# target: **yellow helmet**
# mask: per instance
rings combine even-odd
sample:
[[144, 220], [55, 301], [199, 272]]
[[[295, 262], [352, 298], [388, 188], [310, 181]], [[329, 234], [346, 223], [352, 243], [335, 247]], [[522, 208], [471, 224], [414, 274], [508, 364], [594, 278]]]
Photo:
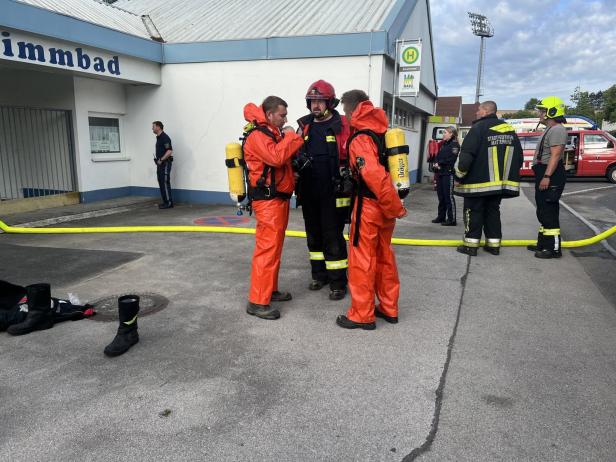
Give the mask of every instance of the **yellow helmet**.
[[555, 96], [549, 96], [544, 98], [536, 105], [536, 109], [545, 110], [547, 118], [554, 118], [561, 117], [565, 115], [565, 105], [563, 101], [559, 98]]

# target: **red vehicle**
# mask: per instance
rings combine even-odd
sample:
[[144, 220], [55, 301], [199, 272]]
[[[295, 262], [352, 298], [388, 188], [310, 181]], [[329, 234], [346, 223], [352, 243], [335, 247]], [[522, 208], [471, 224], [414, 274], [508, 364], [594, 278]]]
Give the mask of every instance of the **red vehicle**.
[[[568, 142], [565, 148], [563, 159], [568, 176], [575, 177], [606, 177], [611, 183], [616, 183], [616, 138], [607, 132], [600, 130], [573, 130], [568, 132]], [[529, 132], [527, 133], [518, 133], [524, 153], [524, 161], [520, 172], [522, 176], [534, 176], [531, 167], [536, 147], [542, 137], [542, 132]]]

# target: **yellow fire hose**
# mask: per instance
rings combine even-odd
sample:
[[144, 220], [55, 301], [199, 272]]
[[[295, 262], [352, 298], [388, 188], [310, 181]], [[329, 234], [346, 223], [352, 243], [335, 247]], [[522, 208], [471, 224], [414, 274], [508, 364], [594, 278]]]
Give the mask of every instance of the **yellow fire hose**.
[[[196, 232], [238, 234], [255, 234], [255, 228], [244, 228], [209, 226], [133, 226], [111, 227], [88, 227], [54, 228], [25, 228], [9, 226], [0, 220], [0, 228], [4, 233], [15, 234], [75, 234], [98, 233], [139, 233], [162, 232]], [[436, 246], [451, 247], [461, 245], [462, 240], [398, 238], [394, 237], [391, 242], [396, 245], [421, 246]], [[562, 241], [562, 247], [581, 247], [595, 244], [611, 236], [616, 233], [616, 226], [589, 238], [573, 241]], [[536, 240], [502, 240], [501, 245], [510, 247], [523, 246], [536, 243]], [[305, 238], [306, 232], [287, 230], [285, 236]], [[348, 241], [348, 236], [344, 236]]]

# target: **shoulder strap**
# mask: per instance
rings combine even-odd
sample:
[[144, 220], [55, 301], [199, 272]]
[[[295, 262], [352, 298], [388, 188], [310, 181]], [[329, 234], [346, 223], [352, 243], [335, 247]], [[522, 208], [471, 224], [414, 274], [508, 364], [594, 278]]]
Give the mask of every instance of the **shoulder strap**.
[[[256, 125], [253, 123], [249, 123], [246, 127], [242, 139], [242, 151], [244, 148], [244, 146], [248, 138], [253, 132], [258, 131], [264, 134], [272, 139], [274, 143], [279, 143], [276, 137], [265, 125]], [[257, 182], [259, 186], [264, 185], [268, 174], [271, 174], [271, 184], [275, 186], [275, 169], [267, 164], [266, 163], [263, 172], [261, 176]]]
[[387, 170], [387, 155], [385, 151], [385, 146], [384, 137], [381, 135], [379, 135], [373, 131], [368, 129], [364, 129], [356, 132], [350, 136], [347, 142], [347, 155], [350, 156], [350, 150], [351, 142], [359, 135], [364, 134], [370, 136], [373, 141], [377, 147], [378, 157], [379, 163]]
[[364, 134], [370, 136], [375, 143], [377, 147], [379, 154], [383, 152], [384, 148], [383, 143], [380, 136], [373, 131], [368, 129], [362, 129], [364, 130], [359, 130], [352, 134], [349, 138], [347, 142], [347, 151], [348, 153], [352, 141], [359, 135]]
[[547, 134], [552, 127], [548, 127], [544, 132], [541, 139], [538, 151], [537, 152], [536, 157], [535, 159], [539, 162], [543, 154], [543, 150], [545, 138]]

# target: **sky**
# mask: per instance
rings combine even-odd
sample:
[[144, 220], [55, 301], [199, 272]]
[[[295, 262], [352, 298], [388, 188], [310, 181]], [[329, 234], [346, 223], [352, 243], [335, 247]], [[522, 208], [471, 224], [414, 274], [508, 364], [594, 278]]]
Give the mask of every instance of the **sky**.
[[604, 90], [616, 83], [616, 0], [561, 0], [430, 0], [439, 96], [462, 96], [464, 103], [474, 103], [480, 44], [480, 38], [473, 35], [466, 11], [486, 15], [494, 29], [494, 36], [486, 40], [486, 47], [481, 100], [494, 99], [500, 109], [520, 109], [531, 97], [559, 96], [570, 105], [570, 96], [578, 85], [585, 91]]

